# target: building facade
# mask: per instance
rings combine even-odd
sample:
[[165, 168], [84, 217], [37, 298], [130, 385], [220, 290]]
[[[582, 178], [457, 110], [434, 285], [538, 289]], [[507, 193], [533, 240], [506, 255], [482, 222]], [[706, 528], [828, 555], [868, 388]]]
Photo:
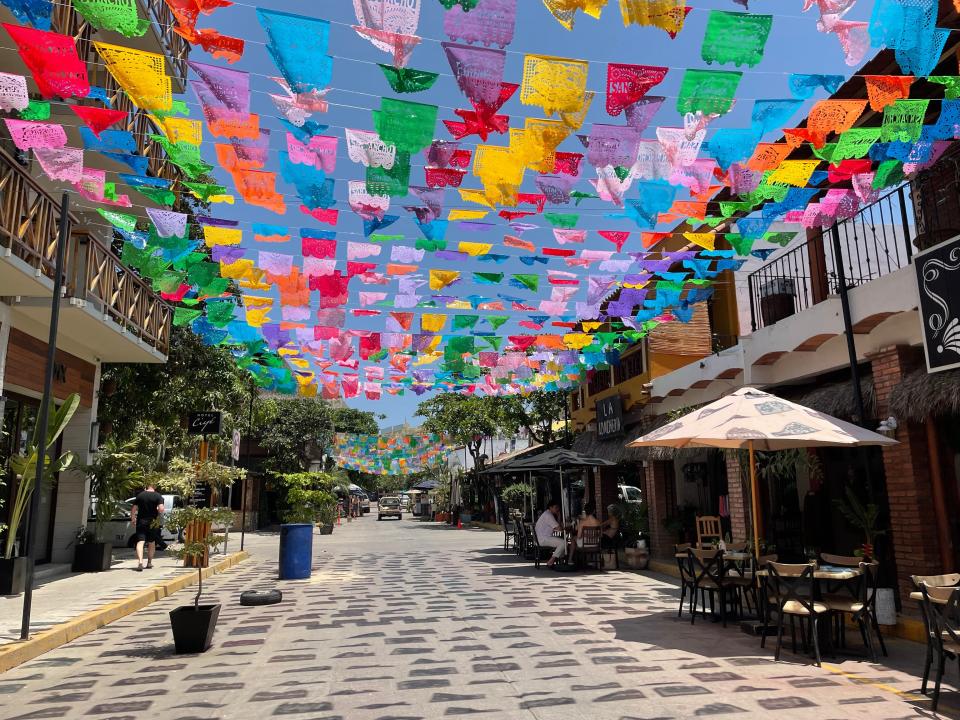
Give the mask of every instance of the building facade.
[[[134, 272], [124, 265], [112, 248], [113, 233], [93, 207], [71, 191], [72, 206], [67, 214], [65, 260], [53, 388], [54, 400], [60, 402], [74, 392], [80, 395], [80, 406], [60, 440], [60, 451], [75, 453], [74, 467], [62, 473], [53, 487], [42, 489], [35, 559], [39, 562], [70, 562], [77, 529], [86, 526], [89, 509], [89, 482], [79, 468], [91, 461], [101, 433], [97, 418], [101, 368], [104, 363], [164, 363], [169, 349], [172, 307]], [[23, 448], [32, 434], [43, 390], [55, 266], [61, 220], [63, 189], [47, 179], [29, 156], [6, 142], [0, 144], [0, 399], [0, 463]], [[67, 3], [55, 3], [51, 30], [74, 38], [80, 57], [86, 59], [91, 85], [103, 87], [113, 107], [130, 113], [121, 128], [133, 132], [139, 154], [149, 157], [148, 174], [176, 181], [179, 171], [167, 162], [160, 145], [148, 137], [159, 132], [145, 112], [135, 107], [109, 76], [91, 41], [130, 42], [114, 33], [96, 30]], [[174, 20], [163, 0], [139, 0], [141, 16], [153, 20], [151, 29], [137, 41], [141, 49], [165, 55], [169, 73], [182, 93], [186, 75], [187, 43], [173, 32]], [[32, 90], [29, 72], [15, 50], [0, 50], [0, 71], [26, 76]], [[86, 153], [85, 162], [92, 167], [120, 173], [130, 169], [94, 153]], [[7, 516], [17, 483], [9, 477], [1, 492], [0, 522]], [[52, 102], [52, 116], [70, 126], [68, 107]], [[83, 146], [75, 127], [68, 129], [69, 145]], [[1, 8], [0, 20], [17, 23], [5, 8]]]

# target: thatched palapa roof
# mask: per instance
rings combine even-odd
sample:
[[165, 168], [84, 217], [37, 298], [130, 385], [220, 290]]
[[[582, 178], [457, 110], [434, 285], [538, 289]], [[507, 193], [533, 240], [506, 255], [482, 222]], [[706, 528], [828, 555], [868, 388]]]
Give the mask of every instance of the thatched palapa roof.
[[960, 370], [951, 370], [930, 374], [924, 367], [905, 376], [893, 390], [890, 399], [890, 412], [901, 421], [924, 422], [928, 416], [941, 416], [955, 414], [960, 414]]

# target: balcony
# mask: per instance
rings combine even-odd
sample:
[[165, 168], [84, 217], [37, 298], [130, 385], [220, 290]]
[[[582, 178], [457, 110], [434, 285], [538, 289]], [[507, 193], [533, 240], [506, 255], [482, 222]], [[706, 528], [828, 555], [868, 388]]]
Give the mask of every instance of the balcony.
[[[146, 282], [125, 266], [104, 242], [79, 225], [76, 216], [70, 215], [71, 230], [64, 271], [64, 299], [59, 332], [69, 351], [93, 356], [109, 362], [162, 362], [168, 354], [172, 308], [158, 296]], [[36, 335], [46, 327], [53, 287], [61, 206], [15, 162], [12, 156], [0, 149], [0, 295], [11, 299], [14, 311], [26, 325], [23, 329]]]

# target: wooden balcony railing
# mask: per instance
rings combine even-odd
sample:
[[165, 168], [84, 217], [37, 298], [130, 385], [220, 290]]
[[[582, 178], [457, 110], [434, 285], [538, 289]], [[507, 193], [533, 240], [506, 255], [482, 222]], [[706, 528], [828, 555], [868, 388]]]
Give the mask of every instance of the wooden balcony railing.
[[[78, 219], [70, 214], [71, 233], [66, 255], [64, 284], [66, 297], [93, 303], [110, 319], [164, 355], [168, 354], [172, 309], [145, 281], [124, 265], [105, 243], [88, 231], [78, 227]], [[0, 252], [8, 252], [21, 260], [41, 275], [54, 278], [61, 206], [33, 180], [8, 153], [0, 149]]]

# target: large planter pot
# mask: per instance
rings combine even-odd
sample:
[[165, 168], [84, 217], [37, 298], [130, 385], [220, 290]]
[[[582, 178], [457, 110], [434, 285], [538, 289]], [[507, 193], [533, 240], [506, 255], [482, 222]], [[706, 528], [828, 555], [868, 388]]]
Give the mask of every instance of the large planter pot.
[[20, 557], [11, 559], [0, 559], [0, 595], [17, 595], [25, 592], [27, 571], [30, 560], [25, 557]]
[[76, 545], [74, 557], [71, 569], [74, 572], [101, 572], [109, 570], [112, 557], [112, 543], [84, 543]]
[[321, 525], [319, 531], [321, 535], [331, 535], [334, 528], [333, 524], [325, 524]]
[[624, 557], [625, 563], [629, 568], [639, 570], [644, 570], [648, 567], [649, 559], [649, 551], [645, 549], [629, 548], [624, 548]]
[[312, 542], [314, 525], [310, 523], [290, 523], [281, 525], [280, 532], [279, 557], [279, 579], [284, 580], [306, 579], [310, 577], [312, 566]]
[[196, 606], [192, 605], [180, 607], [170, 612], [170, 619], [174, 640], [176, 653], [180, 654], [205, 652], [210, 647], [221, 607], [219, 604]]

